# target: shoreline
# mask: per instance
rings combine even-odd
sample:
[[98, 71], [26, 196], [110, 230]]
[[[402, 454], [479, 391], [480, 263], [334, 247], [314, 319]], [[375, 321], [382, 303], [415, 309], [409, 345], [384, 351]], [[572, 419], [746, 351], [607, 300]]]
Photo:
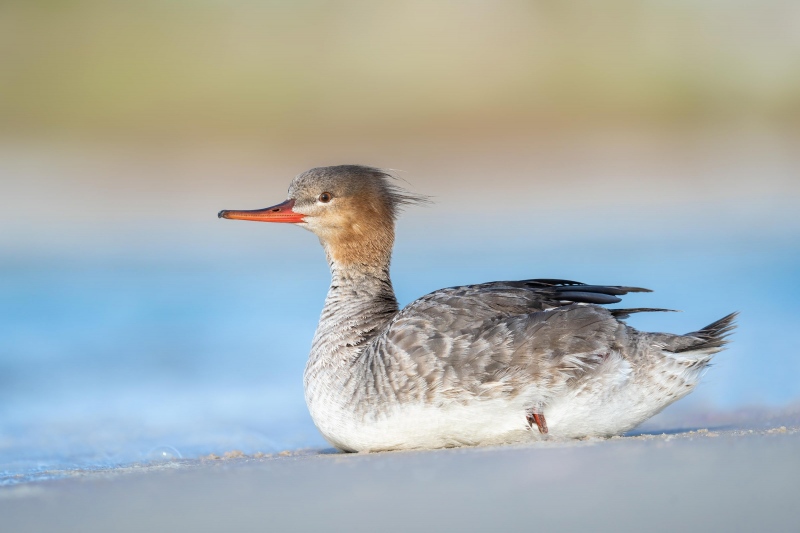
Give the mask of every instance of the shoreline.
[[[760, 406], [741, 407], [735, 410], [703, 409], [696, 408], [686, 409], [681, 406], [672, 406], [624, 435], [607, 438], [572, 439], [562, 440], [550, 438], [543, 441], [535, 441], [519, 446], [570, 446], [584, 442], [616, 441], [620, 439], [687, 438], [706, 436], [745, 436], [755, 434], [769, 434], [784, 426], [789, 432], [800, 428], [800, 404], [794, 403], [779, 408]], [[3, 489], [23, 484], [42, 483], [63, 479], [120, 474], [172, 468], [196, 467], [207, 463], [222, 462], [228, 463], [237, 460], [271, 460], [287, 457], [301, 457], [319, 455], [342, 454], [330, 446], [318, 446], [291, 448], [273, 448], [268, 452], [258, 451], [247, 453], [235, 448], [219, 448], [204, 454], [183, 457], [179, 451], [169, 446], [161, 446], [150, 451], [151, 460], [133, 460], [94, 465], [77, 463], [73, 468], [56, 467], [39, 470], [15, 471], [9, 468], [3, 473], [0, 469], [0, 499]], [[164, 459], [151, 458], [154, 450], [168, 452]], [[473, 448], [480, 449], [493, 447], [480, 446]], [[432, 450], [410, 450], [421, 452]]]
[[681, 530], [789, 531], [800, 519], [795, 500], [800, 488], [800, 424], [766, 429], [700, 430], [573, 441], [553, 441], [522, 445], [352, 454], [330, 453], [326, 450], [305, 450], [259, 457], [229, 452], [228, 458], [181, 460], [100, 470], [71, 472], [67, 477], [0, 487], [0, 515], [9, 531], [186, 531], [296, 531], [345, 530], [354, 531], [437, 530], [486, 531], [494, 529], [527, 530], [536, 527], [596, 528], [601, 524], [613, 524], [614, 530]]

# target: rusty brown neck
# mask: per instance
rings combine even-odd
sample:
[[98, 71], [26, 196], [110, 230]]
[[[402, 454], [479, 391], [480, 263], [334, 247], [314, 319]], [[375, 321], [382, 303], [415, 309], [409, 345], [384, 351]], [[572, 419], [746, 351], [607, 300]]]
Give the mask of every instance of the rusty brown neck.
[[382, 280], [388, 280], [394, 236], [393, 227], [379, 231], [364, 232], [352, 231], [328, 240], [321, 240], [333, 277], [346, 272], [355, 273]]

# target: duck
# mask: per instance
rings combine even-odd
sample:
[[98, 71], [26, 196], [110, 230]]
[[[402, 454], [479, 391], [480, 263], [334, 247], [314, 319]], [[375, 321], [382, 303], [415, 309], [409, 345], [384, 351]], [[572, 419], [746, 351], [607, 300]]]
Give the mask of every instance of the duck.
[[638, 331], [624, 322], [633, 313], [667, 311], [659, 308], [607, 308], [628, 293], [652, 292], [638, 287], [587, 284], [558, 278], [499, 281], [446, 288], [432, 292], [400, 308], [389, 276], [397, 217], [403, 208], [429, 201], [400, 187], [393, 172], [359, 164], [311, 168], [291, 180], [286, 201], [264, 209], [219, 211], [218, 216], [224, 219], [293, 224], [315, 233], [323, 247], [331, 273], [331, 281], [303, 375], [305, 398], [313, 422], [328, 442], [345, 453], [530, 443], [543, 440], [606, 437], [624, 434], [695, 389], [714, 355], [724, 348], [735, 325], [735, 312], [701, 329], [684, 335]]

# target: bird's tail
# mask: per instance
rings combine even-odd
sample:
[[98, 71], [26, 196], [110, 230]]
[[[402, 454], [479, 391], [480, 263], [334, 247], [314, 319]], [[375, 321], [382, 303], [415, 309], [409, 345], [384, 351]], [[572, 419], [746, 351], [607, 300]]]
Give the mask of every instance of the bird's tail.
[[670, 391], [672, 398], [669, 403], [684, 396], [693, 390], [706, 370], [709, 366], [714, 355], [724, 349], [728, 337], [736, 327], [734, 322], [738, 313], [732, 313], [697, 331], [682, 335], [658, 334], [651, 334], [654, 341], [654, 347], [658, 348], [663, 357], [659, 359], [658, 370], [654, 375], [654, 379], [666, 390]]
[[675, 353], [683, 353], [694, 352], [709, 355], [716, 353], [722, 350], [728, 342], [727, 337], [733, 332], [736, 327], [735, 320], [739, 312], [734, 312], [712, 323], [698, 331], [689, 333], [681, 336], [682, 341], [680, 346], [676, 346], [672, 351]]

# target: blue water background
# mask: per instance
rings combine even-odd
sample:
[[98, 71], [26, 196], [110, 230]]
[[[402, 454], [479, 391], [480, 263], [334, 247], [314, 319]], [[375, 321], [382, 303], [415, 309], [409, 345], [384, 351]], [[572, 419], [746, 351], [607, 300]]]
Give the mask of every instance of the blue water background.
[[[315, 237], [296, 228], [222, 221], [207, 238], [184, 242], [178, 236], [151, 235], [161, 248], [143, 250], [120, 245], [88, 251], [6, 255], [0, 267], [0, 484], [47, 477], [52, 470], [106, 467], [157, 459], [165, 453], [189, 457], [232, 450], [272, 453], [286, 449], [326, 446], [307, 414], [302, 389], [302, 371], [330, 277]], [[401, 305], [440, 287], [493, 280], [559, 277], [587, 282], [644, 286], [657, 292], [627, 295], [622, 305], [676, 308], [683, 313], [634, 315], [628, 323], [641, 329], [675, 332], [691, 332], [733, 311], [742, 312], [730, 349], [720, 354], [698, 389], [679, 404], [698, 409], [729, 409], [753, 405], [779, 406], [800, 400], [800, 356], [798, 352], [800, 248], [795, 230], [769, 234], [721, 227], [704, 231], [639, 228], [562, 226], [563, 231], [532, 229], [522, 222], [481, 224], [471, 218], [445, 219], [430, 211], [401, 223], [393, 266], [394, 283]]]

